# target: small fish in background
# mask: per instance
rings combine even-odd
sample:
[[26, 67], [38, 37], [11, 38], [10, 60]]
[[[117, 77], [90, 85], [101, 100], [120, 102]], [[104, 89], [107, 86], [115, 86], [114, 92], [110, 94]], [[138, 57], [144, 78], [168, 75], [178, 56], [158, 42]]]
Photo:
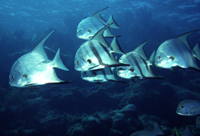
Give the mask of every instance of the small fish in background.
[[[109, 26], [111, 27], [114, 28], [119, 28], [119, 27], [115, 21], [114, 20], [112, 14], [110, 17], [108, 21], [107, 22], [101, 17], [101, 13], [106, 9], [109, 7], [107, 7], [95, 13], [90, 17], [88, 17], [84, 19], [78, 24], [77, 31], [77, 37], [80, 39], [90, 40], [97, 32], [105, 26], [109, 24], [113, 24]], [[108, 27], [104, 32], [103, 35], [105, 37], [114, 37], [114, 35], [112, 35]]]
[[149, 42], [149, 40], [141, 44], [132, 51], [128, 53], [122, 55], [120, 59], [119, 60], [120, 63], [128, 64], [131, 66], [121, 66], [117, 68], [117, 74], [122, 78], [129, 79], [138, 78], [142, 79], [143, 78], [157, 78], [157, 76], [152, 71], [150, 66], [152, 65], [150, 61], [148, 60], [146, 55], [143, 49], [144, 45]]
[[164, 135], [164, 134], [163, 130], [162, 130], [157, 122], [155, 122], [154, 125], [154, 129], [153, 130], [149, 130], [145, 129], [140, 131], [137, 131], [131, 134], [130, 136], [160, 136]]
[[75, 70], [80, 71], [84, 71], [93, 70], [102, 69], [106, 67], [129, 66], [127, 64], [123, 64], [118, 62], [115, 58], [113, 54], [113, 52], [121, 54], [123, 54], [123, 52], [120, 47], [117, 41], [116, 37], [114, 37], [110, 46], [108, 46], [108, 44], [104, 38], [103, 36], [103, 32], [112, 24], [109, 24], [103, 28], [90, 40], [83, 43], [79, 48], [76, 53], [74, 62], [75, 68]]
[[17, 87], [29, 87], [37, 85], [51, 84], [64, 83], [70, 83], [67, 81], [63, 81], [58, 78], [55, 72], [54, 68], [58, 68], [63, 70], [68, 71], [68, 69], [64, 64], [61, 58], [60, 53], [60, 49], [58, 49], [57, 53], [52, 61], [49, 60], [46, 53], [44, 49], [44, 43], [55, 30], [53, 30], [30, 52], [22, 56], [16, 60], [12, 66], [9, 77], [9, 82], [10, 86]]
[[173, 70], [173, 67], [180, 66], [178, 67], [185, 68], [193, 68], [197, 70], [200, 70], [200, 69], [197, 65], [195, 59], [196, 58], [200, 60], [200, 51], [198, 46], [200, 46], [197, 44], [192, 51], [187, 39], [188, 37], [188, 36], [199, 30], [195, 30], [183, 34], [173, 39], [170, 39], [163, 42], [158, 48], [155, 52], [153, 52], [150, 58], [152, 58], [152, 60], [150, 61], [154, 62], [155, 65], [162, 68], [171, 69]]
[[106, 81], [121, 82], [125, 83], [123, 81], [119, 80], [119, 79], [116, 75], [114, 69], [116, 68], [112, 67], [110, 68], [106, 68], [98, 70], [86, 71], [82, 71], [81, 74], [81, 78], [84, 80], [95, 83], [108, 82]]
[[181, 101], [178, 105], [176, 112], [178, 115], [189, 116], [194, 116], [200, 114], [200, 102], [195, 100], [185, 100]]

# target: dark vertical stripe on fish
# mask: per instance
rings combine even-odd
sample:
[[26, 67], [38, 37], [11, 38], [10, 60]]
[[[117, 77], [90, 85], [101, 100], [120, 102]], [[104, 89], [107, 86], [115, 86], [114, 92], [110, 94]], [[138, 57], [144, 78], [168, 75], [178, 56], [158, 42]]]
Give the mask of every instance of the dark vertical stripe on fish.
[[131, 54], [132, 58], [134, 61], [136, 65], [140, 72], [140, 74], [144, 77], [145, 77], [143, 73], [142, 69], [138, 61], [135, 56], [134, 57], [132, 52]]
[[109, 72], [112, 74], [114, 74], [112, 70], [110, 69], [112, 68], [109, 68]]
[[90, 57], [89, 55], [90, 55], [87, 49], [87, 44], [86, 46], [84, 45], [83, 44], [83, 48], [86, 53], [83, 52], [82, 53], [82, 49], [81, 52], [84, 57], [85, 55], [86, 54]]
[[107, 48], [102, 44], [100, 42], [101, 47], [102, 47], [109, 57], [110, 59], [111, 57], [111, 55]]
[[101, 57], [95, 47], [93, 43], [91, 41], [89, 45], [89, 46], [91, 50], [99, 62], [99, 64], [103, 65], [103, 63]]
[[144, 63], [148, 72], [150, 71], [148, 70], [150, 70], [146, 61], [146, 60], [141, 57], [140, 57]]

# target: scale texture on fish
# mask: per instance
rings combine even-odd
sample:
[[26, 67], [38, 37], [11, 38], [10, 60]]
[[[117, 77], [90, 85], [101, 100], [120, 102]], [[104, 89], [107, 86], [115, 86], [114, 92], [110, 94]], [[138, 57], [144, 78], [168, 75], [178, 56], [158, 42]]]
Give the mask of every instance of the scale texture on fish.
[[16, 60], [12, 66], [9, 77], [9, 82], [10, 86], [19, 87], [27, 87], [37, 85], [49, 84], [53, 83], [68, 83], [68, 81], [63, 81], [58, 78], [55, 72], [54, 68], [58, 68], [63, 70], [68, 71], [68, 69], [64, 64], [60, 56], [60, 49], [58, 49], [57, 53], [52, 61], [49, 60], [46, 53], [44, 49], [44, 44], [45, 42], [48, 38], [55, 30], [53, 30], [30, 52], [22, 56]]
[[[109, 24], [113, 24], [109, 27], [115, 28], [119, 28], [117, 24], [114, 20], [112, 14], [110, 17], [107, 22], [101, 17], [101, 13], [106, 9], [107, 9], [107, 7], [95, 13], [90, 17], [88, 17], [84, 19], [78, 24], [77, 31], [77, 36], [79, 39], [83, 39], [88, 40], [92, 38], [97, 32], [105, 26]], [[108, 27], [104, 32], [103, 36], [106, 37], [114, 37], [114, 35], [112, 35]]]

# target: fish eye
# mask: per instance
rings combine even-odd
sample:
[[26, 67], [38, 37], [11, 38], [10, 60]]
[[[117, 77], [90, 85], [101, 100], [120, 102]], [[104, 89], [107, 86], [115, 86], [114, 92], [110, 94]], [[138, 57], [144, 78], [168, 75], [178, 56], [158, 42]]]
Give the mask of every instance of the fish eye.
[[182, 105], [179, 107], [182, 109], [185, 107]]
[[169, 59], [174, 60], [175, 60], [175, 57], [174, 56], [170, 56]]
[[79, 63], [79, 61], [76, 61], [77, 66]]
[[16, 78], [12, 75], [9, 77], [12, 79]]
[[92, 62], [89, 58], [87, 61], [90, 65]]
[[82, 30], [78, 30], [79, 34]]
[[23, 74], [22, 77], [27, 78], [27, 74]]
[[158, 58], [158, 60], [161, 60], [162, 59], [159, 55]]
[[88, 29], [88, 32], [91, 33], [91, 31], [92, 30]]
[[134, 68], [132, 68], [128, 69], [132, 72], [134, 72]]

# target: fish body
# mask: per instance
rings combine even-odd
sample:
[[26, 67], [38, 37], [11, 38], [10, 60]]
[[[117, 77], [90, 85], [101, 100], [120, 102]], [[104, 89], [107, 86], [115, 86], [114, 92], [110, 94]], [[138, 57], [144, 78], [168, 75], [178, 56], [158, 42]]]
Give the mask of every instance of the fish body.
[[129, 79], [134, 78], [141, 78], [139, 79], [146, 78], [154, 78], [156, 77], [152, 71], [150, 66], [151, 64], [151, 63], [147, 58], [144, 52], [143, 47], [148, 41], [145, 42], [137, 47], [136, 49], [128, 53], [122, 55], [120, 59], [119, 60], [120, 63], [128, 64], [131, 66], [121, 66], [117, 68], [117, 72], [118, 76], [122, 77], [123, 78]]
[[118, 82], [119, 80], [116, 76], [114, 72], [114, 68], [106, 68], [98, 70], [86, 71], [82, 71], [81, 74], [81, 78], [87, 81], [95, 83], [105, 82], [110, 81], [114, 81]]
[[195, 58], [196, 57], [199, 59], [197, 55], [195, 55], [195, 52], [200, 52], [195, 50], [197, 50], [197, 48], [194, 48], [194, 51], [192, 51], [187, 40], [187, 37], [194, 32], [198, 30], [195, 30], [181, 35], [173, 39], [170, 39], [165, 41], [160, 45], [155, 53], [155, 59], [154, 61], [156, 66], [163, 68], [171, 69], [172, 68], [178, 66], [182, 68], [194, 68], [198, 70], [200, 70], [196, 63]]
[[113, 54], [113, 52], [124, 54], [123, 53], [121, 50], [121, 49], [117, 43], [116, 38], [117, 37], [113, 38], [113, 40], [110, 46], [109, 47], [103, 36], [103, 32], [111, 25], [108, 25], [103, 28], [90, 40], [83, 43], [79, 48], [76, 53], [74, 62], [75, 66], [75, 69], [78, 71], [84, 71], [101, 69], [107, 67], [114, 67], [122, 65], [126, 65], [124, 64], [120, 64], [115, 58]]
[[195, 100], [185, 100], [181, 101], [178, 105], [176, 112], [177, 114], [185, 116], [194, 116], [200, 114], [200, 102]]
[[160, 135], [158, 136], [164, 135], [164, 134], [163, 130], [162, 130], [157, 122], [154, 124], [154, 130], [145, 130], [137, 131], [131, 134], [130, 136], [157, 136]]
[[139, 79], [146, 78], [152, 78], [156, 77], [152, 71], [150, 67], [150, 62], [141, 57], [138, 53], [133, 52], [129, 52], [131, 53], [128, 53], [122, 56], [119, 61], [121, 63], [128, 64], [131, 66], [122, 66], [118, 67], [118, 76], [119, 76], [123, 78], [129, 79], [134, 78], [141, 78]]
[[[77, 31], [77, 37], [81, 39], [89, 40], [101, 29], [108, 24], [113, 24], [109, 27], [118, 28], [119, 28], [114, 20], [112, 16], [111, 15], [107, 23], [101, 16], [102, 11], [103, 11], [108, 8], [107, 7], [97, 12], [90, 17], [88, 17], [84, 19], [78, 24]], [[114, 37], [111, 33], [108, 27], [104, 32], [103, 35], [105, 37]]]
[[26, 87], [36, 85], [41, 85], [49, 83], [56, 83], [65, 82], [61, 80], [57, 77], [57, 76], [54, 69], [55, 67], [68, 71], [68, 70], [62, 61], [62, 59], [60, 57], [60, 50], [59, 48], [53, 60], [51, 61], [49, 60], [45, 51], [44, 50], [43, 45], [44, 43], [47, 39], [55, 30], [54, 30], [47, 36], [30, 52], [22, 56], [16, 60], [12, 66], [9, 77], [9, 82], [10, 86], [19, 87]]

